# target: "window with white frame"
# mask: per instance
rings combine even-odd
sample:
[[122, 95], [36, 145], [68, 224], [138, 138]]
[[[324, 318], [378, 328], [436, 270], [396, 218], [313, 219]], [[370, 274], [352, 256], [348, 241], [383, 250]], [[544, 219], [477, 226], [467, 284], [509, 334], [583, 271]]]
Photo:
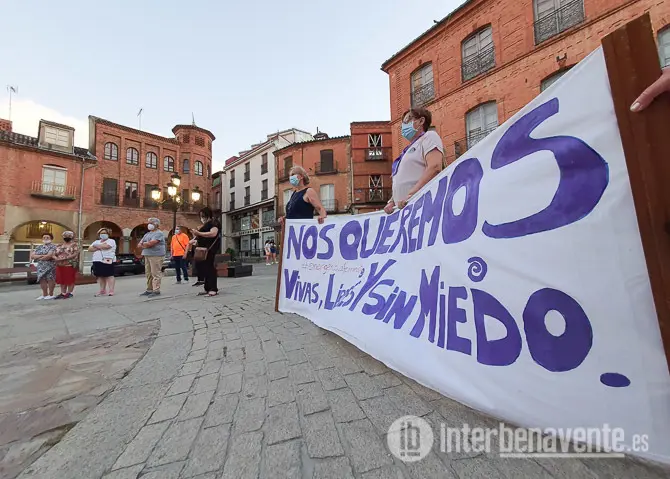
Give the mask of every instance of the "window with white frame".
[[45, 142], [54, 145], [62, 147], [69, 147], [70, 131], [49, 126], [45, 126], [44, 129]]
[[381, 159], [383, 155], [382, 150], [382, 135], [377, 133], [373, 134], [368, 134], [368, 159]]
[[202, 162], [198, 161], [197, 160], [194, 164], [195, 174], [197, 176], [203, 176], [203, 166]]
[[292, 195], [293, 191], [292, 189], [285, 189], [283, 193], [283, 204], [284, 208], [285, 208], [289, 201]]
[[175, 170], [175, 165], [174, 158], [170, 156], [166, 156], [164, 159], [164, 171], [170, 172], [174, 172]]
[[378, 202], [383, 201], [383, 179], [382, 175], [369, 175], [369, 197], [368, 201], [373, 202]]
[[42, 170], [42, 185], [41, 190], [43, 193], [60, 194], [61, 195], [65, 193], [67, 178], [67, 169], [55, 166], [44, 166]]
[[137, 149], [131, 147], [127, 149], [126, 158], [126, 160], [127, 164], [136, 165], [138, 165], [139, 161], [139, 153]]
[[473, 146], [484, 138], [498, 126], [498, 115], [496, 102], [490, 102], [481, 105], [470, 111], [466, 116], [467, 142], [468, 149]]
[[663, 68], [670, 66], [670, 26], [668, 26], [659, 32], [658, 37], [659, 49], [659, 53], [661, 64]]
[[147, 152], [145, 159], [145, 167], [155, 169], [157, 169], [157, 156], [155, 153], [151, 152]]
[[334, 191], [334, 184], [324, 184], [320, 186], [320, 198], [322, 203], [324, 207], [327, 211], [336, 211], [336, 205]]
[[433, 68], [432, 63], [427, 63], [417, 70], [411, 75], [411, 103], [413, 107], [419, 107], [431, 101], [434, 97]]
[[494, 67], [495, 65], [495, 58], [493, 45], [492, 28], [490, 25], [471, 35], [462, 42], [462, 75], [463, 81], [467, 81]]

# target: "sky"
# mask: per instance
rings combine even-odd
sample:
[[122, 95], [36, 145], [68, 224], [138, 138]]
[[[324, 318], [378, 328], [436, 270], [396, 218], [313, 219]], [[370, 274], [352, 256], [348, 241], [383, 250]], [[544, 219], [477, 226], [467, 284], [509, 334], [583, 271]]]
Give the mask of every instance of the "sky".
[[215, 171], [223, 167], [224, 160], [265, 139], [268, 133], [294, 127], [315, 133], [317, 128], [332, 136], [348, 134], [351, 121], [389, 120], [390, 112], [388, 75], [380, 70], [382, 63], [461, 4], [463, 0], [282, 0], [231, 1], [197, 0], [185, 1], [157, 0], [100, 2], [87, 0], [0, 0], [2, 22], [0, 41], [0, 118], [8, 118], [8, 85], [18, 86], [18, 95], [13, 95], [12, 114], [15, 132], [36, 136], [40, 118], [74, 126], [76, 145], [87, 147], [89, 114], [137, 128], [139, 108], [143, 108], [142, 130], [170, 137], [173, 125], [194, 122], [214, 133], [213, 158]]

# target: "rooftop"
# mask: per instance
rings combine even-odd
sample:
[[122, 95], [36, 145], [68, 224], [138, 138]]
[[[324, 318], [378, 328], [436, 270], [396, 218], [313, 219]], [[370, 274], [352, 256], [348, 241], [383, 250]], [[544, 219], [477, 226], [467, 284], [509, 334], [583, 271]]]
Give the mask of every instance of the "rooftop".
[[117, 128], [139, 135], [154, 138], [159, 140], [176, 144], [179, 144], [176, 138], [171, 138], [165, 137], [160, 135], [137, 129], [116, 123], [110, 121], [102, 118], [97, 117], [90, 115], [89, 120], [95, 123], [109, 126]]
[[276, 155], [281, 152], [295, 147], [301, 147], [305, 145], [316, 143], [324, 143], [337, 140], [350, 139], [350, 135], [341, 135], [343, 136], [330, 137], [310, 140], [306, 141], [298, 142], [293, 143], [275, 151], [274, 154]]
[[216, 139], [213, 133], [210, 131], [206, 129], [199, 127], [194, 124], [189, 125], [183, 124], [179, 124], [174, 127], [173, 126], [172, 132], [176, 134], [176, 132], [180, 129], [193, 129], [201, 132], [208, 135], [213, 142]]
[[[0, 143], [9, 143], [21, 146], [29, 147], [56, 154], [61, 154], [73, 156], [86, 159], [94, 160], [95, 158], [87, 149], [74, 146], [74, 153], [72, 154], [55, 150], [48, 150], [40, 147], [38, 138], [17, 133], [0, 130]], [[58, 125], [51, 122], [44, 122], [53, 125]], [[71, 127], [65, 127], [71, 129]]]

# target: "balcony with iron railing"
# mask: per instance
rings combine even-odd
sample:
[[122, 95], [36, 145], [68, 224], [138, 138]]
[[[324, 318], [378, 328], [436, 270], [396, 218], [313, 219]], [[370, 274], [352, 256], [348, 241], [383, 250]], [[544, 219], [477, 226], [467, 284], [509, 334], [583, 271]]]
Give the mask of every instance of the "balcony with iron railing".
[[434, 83], [430, 82], [420, 87], [415, 89], [412, 93], [411, 99], [412, 107], [420, 107], [433, 100], [435, 96]]
[[250, 205], [250, 196], [245, 196], [244, 199], [244, 206], [246, 206]]
[[338, 173], [338, 168], [336, 162], [320, 162], [315, 165], [315, 175], [323, 175], [334, 174]]
[[263, 189], [262, 191], [261, 189], [261, 201], [267, 200], [268, 198], [268, 191], [267, 189]]
[[249, 171], [245, 171], [244, 175], [244, 179], [245, 183], [246, 181], [250, 181], [250, 173]]
[[49, 182], [33, 181], [32, 183], [30, 192], [32, 196], [43, 198], [71, 201], [75, 199], [76, 195], [76, 189], [72, 186], [60, 185]]
[[583, 0], [575, 0], [559, 8], [537, 20], [534, 24], [535, 45], [539, 44], [567, 30], [572, 27], [581, 23], [585, 20], [584, 4]]
[[261, 163], [261, 174], [266, 174], [268, 171], [268, 165], [267, 163], [263, 163], [262, 165]]
[[465, 138], [459, 139], [454, 142], [454, 157], [457, 158], [459, 157], [472, 147], [483, 139], [496, 129], [498, 127], [494, 127], [485, 130], [481, 130], [472, 132]]
[[229, 210], [231, 210], [231, 211], [235, 209], [235, 201], [233, 200], [229, 202]]
[[143, 204], [143, 208], [148, 209], [158, 209], [159, 205], [157, 202], [150, 198], [144, 198]]
[[282, 170], [279, 171], [278, 180], [279, 183], [288, 181], [288, 180], [290, 176], [290, 168]]
[[231, 178], [229, 181], [229, 186], [230, 188], [234, 188], [235, 186], [235, 178]]
[[138, 197], [124, 197], [123, 202], [123, 206], [136, 208], [140, 206], [140, 201]]
[[392, 153], [392, 147], [379, 147], [377, 148], [368, 148], [365, 152], [365, 161], [387, 161], [391, 159]]
[[463, 82], [470, 80], [483, 73], [495, 67], [495, 53], [494, 46], [490, 44], [490, 46], [479, 52], [473, 55], [463, 58], [462, 67], [462, 78]]
[[362, 191], [361, 193], [356, 193], [355, 197], [356, 203], [360, 204], [377, 203], [383, 204], [387, 203], [392, 196], [392, 188], [375, 187], [371, 187]]
[[107, 192], [103, 191], [101, 195], [101, 204], [107, 206], [119, 206], [119, 197], [118, 193], [114, 192]]
[[323, 199], [321, 201], [326, 211], [326, 212], [330, 213], [337, 212], [338, 208], [338, 201], [335, 199]]

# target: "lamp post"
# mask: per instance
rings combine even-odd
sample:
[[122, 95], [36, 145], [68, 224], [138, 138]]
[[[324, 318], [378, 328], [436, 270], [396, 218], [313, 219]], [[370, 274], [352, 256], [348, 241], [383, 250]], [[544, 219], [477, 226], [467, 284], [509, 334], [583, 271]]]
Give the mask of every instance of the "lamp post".
[[171, 202], [173, 211], [173, 235], [176, 228], [176, 216], [180, 205], [196, 203], [201, 199], [201, 192], [197, 186], [191, 191], [191, 201], [183, 197], [179, 192], [179, 187], [181, 179], [179, 175], [175, 172], [171, 177], [171, 181], [166, 186], [168, 196], [161, 201], [162, 192], [158, 187], [154, 187], [151, 192], [152, 199], [157, 203], [161, 205], [169, 201]]

